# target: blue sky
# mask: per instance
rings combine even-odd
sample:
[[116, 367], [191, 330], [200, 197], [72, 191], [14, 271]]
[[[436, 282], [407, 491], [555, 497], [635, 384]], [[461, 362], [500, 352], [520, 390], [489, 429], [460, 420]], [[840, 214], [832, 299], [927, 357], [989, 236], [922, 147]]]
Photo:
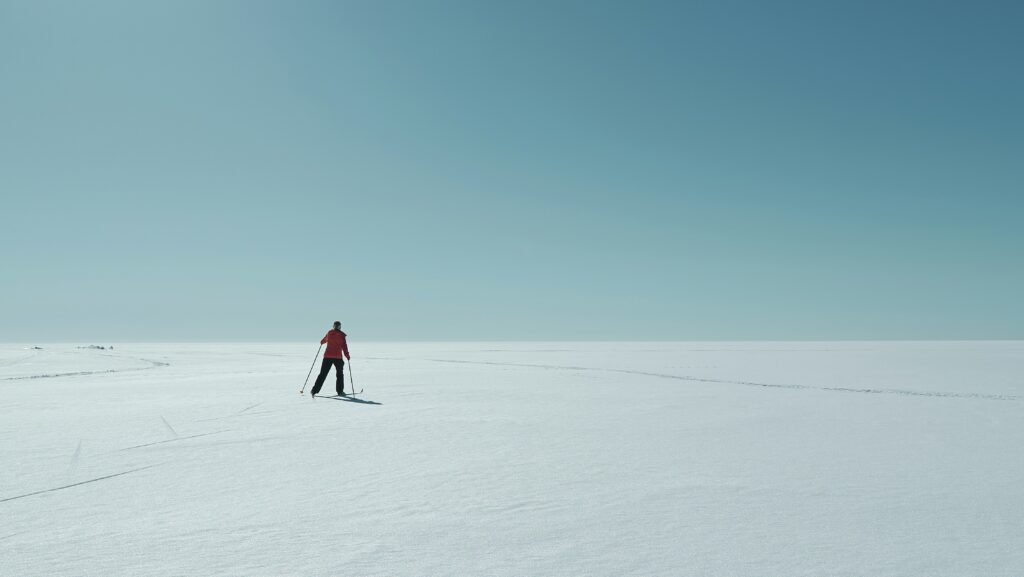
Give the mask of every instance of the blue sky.
[[314, 340], [337, 317], [355, 339], [891, 339], [1024, 338], [1024, 188], [1023, 5], [1017, 2], [679, 2], [0, 2], [0, 340]]

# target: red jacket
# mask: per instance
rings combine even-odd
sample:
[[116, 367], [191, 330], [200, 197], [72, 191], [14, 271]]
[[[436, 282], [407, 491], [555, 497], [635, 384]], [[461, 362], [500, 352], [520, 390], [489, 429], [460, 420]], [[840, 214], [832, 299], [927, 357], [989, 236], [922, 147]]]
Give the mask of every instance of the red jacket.
[[323, 358], [333, 358], [338, 359], [343, 358], [350, 359], [345, 333], [336, 329], [331, 329], [321, 341], [321, 344], [328, 344]]

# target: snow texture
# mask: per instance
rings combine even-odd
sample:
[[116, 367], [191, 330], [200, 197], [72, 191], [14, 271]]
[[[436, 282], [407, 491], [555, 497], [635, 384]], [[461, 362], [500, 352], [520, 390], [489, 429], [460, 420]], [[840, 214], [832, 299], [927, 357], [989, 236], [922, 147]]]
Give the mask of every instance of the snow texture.
[[[80, 344], [0, 347], [0, 576], [350, 575], [355, 576], [854, 576], [1024, 576], [1024, 342], [673, 343], [362, 343], [352, 340], [354, 378], [365, 391], [356, 401], [298, 395], [317, 344], [119, 344], [112, 350], [79, 349]], [[334, 394], [333, 372], [322, 393]]]

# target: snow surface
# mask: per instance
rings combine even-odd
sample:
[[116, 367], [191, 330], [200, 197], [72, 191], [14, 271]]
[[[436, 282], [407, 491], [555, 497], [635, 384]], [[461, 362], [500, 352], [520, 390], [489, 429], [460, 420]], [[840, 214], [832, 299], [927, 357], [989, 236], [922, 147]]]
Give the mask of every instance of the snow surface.
[[[353, 338], [354, 372], [361, 402], [298, 395], [317, 344], [118, 344], [110, 351], [79, 349], [74, 345], [0, 345], [0, 576], [111, 575], [594, 576], [1024, 576], [1024, 342], [670, 343], [362, 343]], [[333, 394], [333, 373], [323, 393]]]

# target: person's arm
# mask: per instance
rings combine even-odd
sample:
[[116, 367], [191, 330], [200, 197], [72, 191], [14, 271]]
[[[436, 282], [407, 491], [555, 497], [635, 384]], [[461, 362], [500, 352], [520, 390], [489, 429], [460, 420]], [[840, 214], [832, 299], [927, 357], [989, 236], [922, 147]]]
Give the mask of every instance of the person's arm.
[[320, 344], [322, 345], [327, 343], [328, 341], [328, 335], [324, 334], [326, 335], [321, 339]]
[[349, 351], [347, 345], [347, 339], [343, 337], [342, 342], [342, 349], [345, 356], [347, 360], [350, 360], [350, 356]]

